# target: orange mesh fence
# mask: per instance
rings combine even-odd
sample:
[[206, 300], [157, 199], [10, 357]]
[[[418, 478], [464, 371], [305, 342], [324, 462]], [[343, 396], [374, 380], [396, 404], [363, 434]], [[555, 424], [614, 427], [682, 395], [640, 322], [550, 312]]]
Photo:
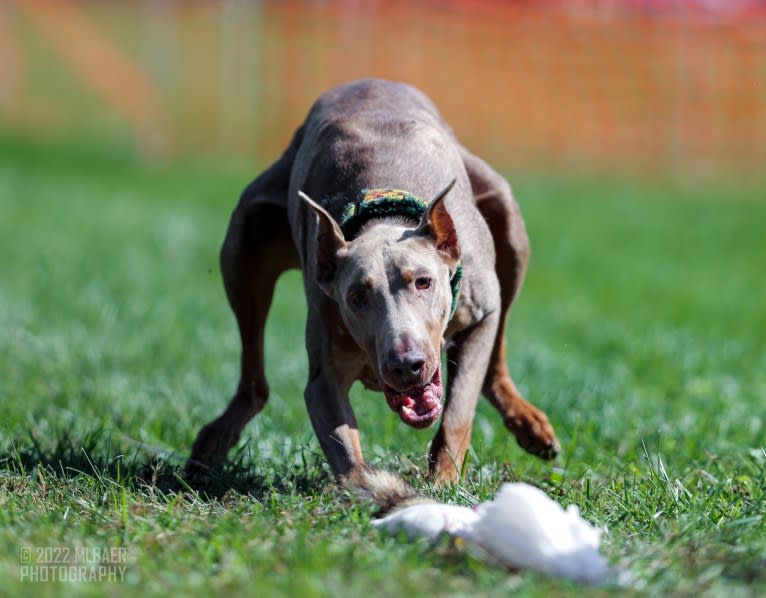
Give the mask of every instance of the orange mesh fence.
[[267, 160], [281, 151], [315, 97], [330, 86], [356, 78], [378, 76], [412, 82], [431, 95], [466, 144], [501, 167], [509, 169], [614, 171], [653, 175], [763, 177], [766, 157], [766, 2], [758, 0], [639, 1], [393, 2], [191, 2], [150, 0], [129, 2], [74, 2], [70, 0], [8, 0], [0, 8], [0, 127], [39, 136], [68, 135], [132, 139], [150, 158], [188, 156], [240, 161]]

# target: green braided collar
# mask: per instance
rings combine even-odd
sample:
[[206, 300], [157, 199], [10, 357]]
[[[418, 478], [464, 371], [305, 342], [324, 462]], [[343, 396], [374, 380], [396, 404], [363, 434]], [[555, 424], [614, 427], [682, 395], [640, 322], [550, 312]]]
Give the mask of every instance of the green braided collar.
[[[346, 239], [353, 239], [365, 223], [374, 218], [383, 218], [393, 216], [402, 216], [419, 222], [428, 207], [428, 202], [406, 191], [395, 189], [387, 189], [362, 189], [360, 201], [347, 204], [340, 219], [339, 225]], [[452, 296], [450, 319], [454, 314], [457, 307], [461, 284], [463, 277], [463, 266], [459, 263], [450, 281]]]

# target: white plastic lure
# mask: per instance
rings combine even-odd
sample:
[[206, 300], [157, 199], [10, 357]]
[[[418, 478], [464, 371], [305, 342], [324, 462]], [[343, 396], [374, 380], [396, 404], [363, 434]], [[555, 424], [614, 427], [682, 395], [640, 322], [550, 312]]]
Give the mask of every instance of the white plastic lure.
[[599, 551], [601, 532], [581, 517], [577, 506], [571, 505], [565, 510], [538, 488], [522, 483], [511, 483], [503, 485], [493, 501], [482, 503], [473, 508], [437, 503], [413, 505], [371, 522], [376, 528], [392, 533], [404, 532], [410, 539], [419, 537], [434, 539], [444, 532], [479, 547], [505, 566], [532, 570], [542, 573], [594, 584], [605, 583], [610, 573], [610, 567]]

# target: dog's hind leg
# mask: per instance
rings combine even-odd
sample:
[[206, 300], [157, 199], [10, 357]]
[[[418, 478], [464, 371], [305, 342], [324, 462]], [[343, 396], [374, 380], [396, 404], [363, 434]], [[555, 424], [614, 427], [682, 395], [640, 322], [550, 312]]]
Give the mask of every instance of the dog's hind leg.
[[301, 135], [300, 129], [290, 146], [278, 161], [254, 180], [244, 191], [233, 213], [220, 254], [220, 264], [228, 300], [237, 320], [242, 344], [240, 381], [233, 398], [222, 414], [201, 429], [194, 443], [186, 469], [193, 473], [223, 464], [229, 450], [238, 440], [243, 429], [252, 417], [262, 410], [268, 398], [269, 389], [264, 370], [264, 328], [277, 278], [287, 269], [299, 267], [299, 259], [292, 242], [286, 207], [290, 173]]
[[527, 451], [546, 459], [554, 458], [561, 447], [545, 413], [532, 405], [523, 398], [510, 377], [506, 363], [506, 347], [505, 330], [508, 311], [522, 284], [529, 256], [529, 242], [519, 207], [513, 196], [508, 182], [481, 159], [463, 149], [463, 158], [477, 203], [478, 208], [489, 225], [496, 251], [496, 271], [501, 289], [501, 309], [500, 320], [482, 392], [500, 413], [506, 426], [515, 436], [519, 444]]

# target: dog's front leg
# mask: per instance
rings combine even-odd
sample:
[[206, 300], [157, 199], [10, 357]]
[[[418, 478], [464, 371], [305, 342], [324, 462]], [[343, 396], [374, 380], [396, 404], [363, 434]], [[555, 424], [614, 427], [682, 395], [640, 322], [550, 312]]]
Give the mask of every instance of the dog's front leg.
[[352, 468], [363, 465], [363, 461], [359, 433], [354, 414], [347, 393], [341, 392], [321, 373], [310, 380], [305, 390], [305, 400], [312, 424], [323, 451], [336, 477], [347, 475]]
[[499, 322], [499, 313], [495, 310], [474, 326], [456, 334], [453, 338], [454, 343], [447, 351], [448, 384], [444, 413], [440, 427], [431, 445], [429, 462], [431, 475], [437, 484], [442, 484], [457, 481], [470, 443], [472, 426], [476, 406], [492, 350], [493, 341]]
[[312, 326], [310, 317], [308, 329], [307, 344], [309, 351], [309, 380], [305, 390], [304, 397], [311, 421], [321, 447], [336, 477], [347, 475], [351, 469], [364, 464], [356, 419], [350, 403], [348, 392], [355, 378], [349, 366], [356, 360], [331, 341], [328, 334], [317, 335], [311, 333], [323, 329], [326, 322], [318, 321]]

